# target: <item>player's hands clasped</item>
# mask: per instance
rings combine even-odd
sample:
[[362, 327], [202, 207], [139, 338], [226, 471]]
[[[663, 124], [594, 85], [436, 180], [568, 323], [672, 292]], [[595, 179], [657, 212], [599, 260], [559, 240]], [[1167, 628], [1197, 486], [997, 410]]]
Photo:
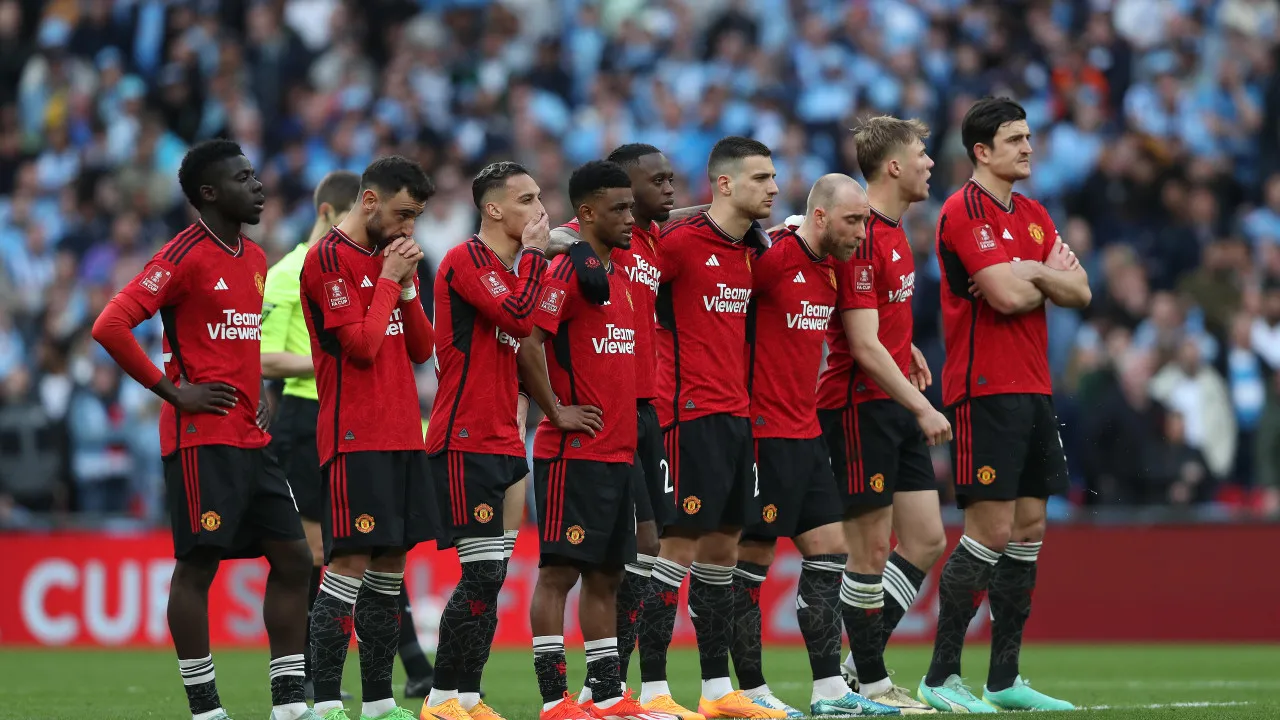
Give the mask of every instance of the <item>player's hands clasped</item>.
[[208, 383], [206, 384], [184, 384], [178, 387], [173, 404], [179, 411], [186, 413], [205, 413], [226, 416], [231, 408], [236, 408], [237, 400], [234, 387], [224, 383]]
[[952, 439], [952, 429], [950, 423], [943, 414], [931, 406], [927, 410], [917, 416], [917, 421], [930, 446], [940, 445]]
[[388, 244], [383, 251], [384, 260], [381, 276], [395, 281], [403, 285], [411, 283], [416, 273], [418, 264], [423, 256], [422, 250], [411, 237], [401, 237]]
[[1063, 271], [1073, 271], [1080, 266], [1079, 261], [1074, 252], [1070, 250], [1069, 246], [1060, 240], [1057, 240], [1050, 252], [1049, 257], [1045, 260], [1044, 265], [1054, 270]]
[[545, 251], [548, 245], [550, 232], [548, 215], [544, 210], [526, 225], [523, 231], [521, 241], [523, 247]]
[[551, 418], [552, 424], [558, 429], [565, 432], [580, 432], [585, 433], [594, 438], [603, 427], [600, 408], [588, 405], [559, 406], [555, 417]]

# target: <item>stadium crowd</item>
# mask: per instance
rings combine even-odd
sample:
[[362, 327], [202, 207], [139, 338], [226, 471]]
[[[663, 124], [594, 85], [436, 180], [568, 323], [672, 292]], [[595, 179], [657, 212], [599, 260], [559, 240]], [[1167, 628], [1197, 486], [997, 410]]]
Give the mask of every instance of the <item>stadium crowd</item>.
[[[906, 224], [917, 255], [915, 334], [937, 377], [941, 363], [939, 274], [932, 247], [937, 206], [970, 172], [958, 131], [959, 117], [977, 96], [1007, 94], [1025, 104], [1035, 136], [1034, 177], [1021, 191], [1043, 202], [1090, 273], [1094, 302], [1085, 312], [1051, 310], [1050, 346], [1062, 432], [1074, 480], [1069, 504], [1244, 508], [1268, 514], [1280, 511], [1280, 13], [1277, 0], [384, 0], [360, 3], [337, 0], [0, 0], [0, 528], [38, 523], [38, 511], [111, 513], [130, 523], [162, 516], [156, 397], [125, 378], [87, 332], [102, 306], [157, 248], [194, 217], [176, 183], [177, 165], [189, 144], [220, 135], [237, 139], [256, 166], [270, 198], [261, 224], [246, 230], [275, 261], [304, 238], [314, 218], [311, 189], [331, 169], [362, 170], [374, 157], [397, 152], [421, 161], [439, 189], [416, 228], [429, 269], [478, 226], [469, 177], [490, 159], [516, 158], [539, 179], [552, 220], [568, 221], [567, 170], [627, 141], [656, 144], [677, 164], [679, 206], [707, 202], [705, 162], [712, 143], [728, 134], [747, 134], [773, 147], [781, 190], [773, 220], [801, 211], [812, 181], [828, 171], [858, 176], [848, 129], [862, 117], [886, 112], [930, 123], [934, 202], [912, 209]], [[157, 317], [137, 329], [158, 360], [161, 325]], [[434, 375], [426, 365], [418, 373], [424, 417], [434, 393]]]

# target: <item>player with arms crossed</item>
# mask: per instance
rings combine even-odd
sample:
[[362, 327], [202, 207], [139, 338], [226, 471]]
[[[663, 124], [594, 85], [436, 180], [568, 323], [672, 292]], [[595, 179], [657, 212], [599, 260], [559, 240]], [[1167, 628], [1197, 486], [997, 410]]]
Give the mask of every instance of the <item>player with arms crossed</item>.
[[[845, 510], [845, 535], [849, 556], [841, 592], [843, 619], [852, 651], [844, 666], [861, 694], [912, 714], [931, 710], [891, 682], [883, 660], [884, 648], [946, 544], [929, 446], [951, 440], [950, 423], [921, 393], [932, 381], [923, 357], [912, 344], [912, 301], [915, 279], [914, 255], [900, 223], [908, 206], [928, 198], [931, 161], [923, 144], [929, 129], [919, 121], [877, 116], [855, 129], [854, 138], [871, 208], [865, 241], [851, 262], [840, 264], [837, 273], [839, 319], [828, 328], [829, 363], [819, 382], [819, 412]], [[899, 546], [890, 554], [891, 533], [896, 527]]]
[[[674, 204], [674, 172], [668, 159], [656, 147], [644, 144], [626, 144], [615, 149], [607, 158], [627, 171], [634, 199], [630, 249], [614, 248], [610, 258], [628, 278], [636, 315], [635, 329], [637, 432], [637, 462], [642, 471], [633, 475], [632, 497], [635, 505], [637, 557], [628, 565], [617, 595], [617, 630], [620, 676], [626, 681], [630, 659], [636, 644], [636, 630], [643, 621], [643, 600], [649, 595], [651, 573], [659, 551], [659, 529], [669, 523], [674, 513], [673, 495], [666, 491], [665, 452], [655, 407], [657, 357], [654, 334], [654, 304], [661, 275], [657, 265], [657, 242], [660, 223], [667, 222]], [[548, 256], [569, 250], [580, 237], [578, 217], [553, 231]], [[591, 700], [591, 690], [585, 683], [578, 702]]]
[[[944, 203], [937, 225], [937, 252], [944, 279], [942, 297], [946, 359], [942, 376], [944, 401], [955, 432], [952, 454], [957, 501], [965, 514], [964, 536], [945, 564], [939, 583], [939, 619], [931, 665], [917, 692], [921, 700], [942, 711], [992, 712], [996, 709], [1066, 710], [1074, 707], [1030, 688], [1019, 676], [1018, 663], [1024, 625], [1030, 612], [1038, 555], [1045, 532], [1046, 497], [1068, 489], [1067, 468], [1052, 401], [1044, 301], [1075, 308], [1088, 306], [1091, 297], [1086, 273], [1060, 238], [1047, 211], [1038, 203], [1013, 191], [1013, 184], [1030, 176], [1030, 133], [1023, 108], [1008, 98], [983, 98], [970, 107], [961, 125], [962, 139], [975, 169], [973, 177]], [[982, 703], [963, 684], [959, 674], [965, 632], [984, 595], [988, 592], [993, 616], [990, 669]]]
[[501, 716], [479, 699], [480, 682], [496, 629], [498, 596], [506, 574], [504, 547], [504, 493], [528, 472], [522, 428], [518, 422], [517, 350], [533, 329], [533, 312], [544, 285], [547, 263], [544, 253], [550, 230], [539, 187], [521, 164], [500, 161], [485, 167], [472, 182], [473, 200], [481, 215], [480, 232], [448, 251], [435, 277], [438, 388], [426, 439], [445, 523], [451, 529], [461, 565], [461, 577], [442, 614], [434, 685], [419, 716], [425, 720], [500, 720]]
[[420, 166], [407, 158], [392, 156], [376, 160], [362, 173], [357, 206], [307, 253], [300, 280], [304, 314], [310, 331], [321, 408], [317, 424], [317, 444], [327, 483], [325, 540], [329, 564], [312, 609], [311, 640], [317, 712], [327, 720], [347, 720], [340, 696], [340, 681], [353, 628], [358, 635], [364, 720], [407, 720], [414, 714], [395, 705], [390, 680], [400, 636], [399, 605], [407, 549], [441, 535], [422, 436], [413, 364], [426, 362], [433, 354], [434, 332], [418, 297], [417, 263], [422, 254], [412, 238], [414, 224], [435, 189]]
[[[636, 525], [632, 488], [636, 451], [635, 380], [636, 319], [630, 282], [610, 254], [630, 247], [633, 203], [630, 178], [620, 166], [606, 161], [592, 161], [575, 170], [569, 181], [569, 197], [576, 210], [582, 247], [593, 251], [584, 266], [604, 274], [608, 284], [582, 283], [572, 255], [562, 254], [552, 262], [547, 283], [534, 312], [535, 329], [518, 353], [523, 384], [546, 415], [538, 427], [534, 451], [535, 478], [541, 558], [531, 609], [535, 671], [543, 701], [542, 720], [584, 720], [595, 717], [619, 720], [644, 717], [646, 711], [622, 688], [617, 647], [615, 605], [624, 565], [635, 560]], [[581, 577], [579, 616], [587, 657], [587, 684], [593, 698], [584, 709], [569, 695], [565, 673], [564, 614], [568, 593]]]
[[748, 138], [727, 137], [715, 144], [707, 164], [714, 197], [709, 210], [664, 227], [657, 247], [661, 278], [657, 301], [658, 393], [657, 413], [662, 426], [676, 508], [676, 520], [664, 529], [640, 636], [643, 705], [648, 709], [677, 715], [686, 720], [701, 718], [673, 701], [666, 679], [666, 658], [675, 624], [679, 589], [692, 566], [689, 603], [698, 643], [703, 683], [699, 712], [707, 717], [785, 718], [785, 712], [756, 705], [740, 691], [733, 690], [729, 675], [729, 654], [734, 628], [733, 575], [740, 529], [758, 514], [745, 375], [747, 311], [752, 285], [750, 252], [764, 247], [759, 220], [768, 217], [778, 189], [769, 147]]
[[[223, 558], [266, 556], [270, 564], [262, 615], [272, 650], [269, 670], [274, 720], [316, 719], [304, 700], [304, 668], [309, 555], [299, 515], [283, 472], [266, 446], [270, 440], [256, 416], [261, 393], [260, 326], [266, 257], [262, 249], [239, 232], [244, 224], [258, 224], [264, 203], [263, 185], [238, 145], [227, 140], [212, 140], [194, 146], [183, 159], [178, 176], [183, 192], [201, 218], [165, 245], [103, 311], [91, 333], [126, 373], [164, 400], [159, 424], [176, 562], [170, 586], [168, 619], [193, 720], [224, 720], [209, 645], [208, 592]], [[158, 311], [164, 324], [164, 370], [156, 369], [130, 331]]]
[[840, 530], [840, 504], [827, 450], [817, 418], [815, 389], [821, 365], [824, 335], [836, 302], [836, 263], [850, 259], [863, 240], [868, 207], [864, 190], [849, 176], [832, 174], [819, 178], [810, 191], [804, 222], [797, 229], [783, 228], [772, 233], [773, 245], [753, 261], [753, 325], [749, 332], [747, 377], [761, 512], [749, 523], [738, 546], [738, 564], [734, 571], [735, 631], [732, 656], [741, 689], [759, 706], [783, 711], [792, 718], [806, 715], [775, 697], [764, 680], [762, 661], [760, 590], [773, 559], [778, 537], [792, 537], [803, 558], [796, 605], [800, 631], [805, 640], [814, 680], [809, 714], [816, 716], [845, 715], [899, 715], [896, 709], [870, 701], [851, 691], [840, 676], [840, 579], [847, 559]]

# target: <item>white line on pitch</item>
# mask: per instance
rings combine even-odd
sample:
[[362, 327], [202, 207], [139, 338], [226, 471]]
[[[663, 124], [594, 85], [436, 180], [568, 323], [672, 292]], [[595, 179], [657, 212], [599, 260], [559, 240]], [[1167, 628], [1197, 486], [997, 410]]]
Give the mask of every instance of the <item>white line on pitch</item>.
[[1225, 707], [1238, 707], [1251, 705], [1251, 702], [1177, 702], [1175, 703], [1143, 704], [1127, 705], [1106, 705], [1090, 706], [1084, 709], [1091, 710], [1112, 710], [1190, 708]]
[[1227, 680], [1223, 679], [1211, 680], [1161, 681], [1078, 680], [1067, 680], [1057, 681], [1050, 679], [1043, 679], [1037, 684], [1059, 688], [1104, 689], [1131, 689], [1135, 690], [1148, 689], [1172, 690], [1185, 689], [1191, 690], [1206, 689], [1280, 689], [1280, 680]]

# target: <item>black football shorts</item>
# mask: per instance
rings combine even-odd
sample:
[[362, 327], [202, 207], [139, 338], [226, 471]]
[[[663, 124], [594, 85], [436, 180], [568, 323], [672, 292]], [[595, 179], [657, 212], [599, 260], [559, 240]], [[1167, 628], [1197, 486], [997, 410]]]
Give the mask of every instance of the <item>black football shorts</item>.
[[755, 482], [752, 436], [748, 419], [727, 414], [715, 414], [677, 423], [665, 431], [664, 438], [675, 499], [675, 518], [671, 525], [705, 532], [725, 527], [743, 527], [754, 521], [760, 511]]
[[528, 474], [528, 464], [524, 457], [452, 451], [444, 451], [430, 457], [430, 462], [442, 521], [451, 538], [438, 542], [439, 549], [450, 548], [456, 539], [501, 537], [504, 533], [503, 504], [506, 490]]
[[972, 398], [947, 409], [946, 415], [952, 424], [954, 437], [951, 447], [957, 504], [961, 509], [975, 500], [1012, 500], [1022, 497], [1046, 498], [1052, 495], [1065, 493], [1069, 488], [1068, 469], [1051, 396], [1038, 394], [1000, 394]]
[[272, 440], [269, 447], [282, 466], [298, 506], [299, 514], [306, 520], [321, 522], [325, 520], [324, 505], [324, 482], [317, 450], [316, 429], [319, 406], [319, 401], [284, 395], [270, 429]]
[[625, 463], [608, 463], [589, 460], [558, 459], [554, 460], [534, 460], [535, 493], [540, 545], [541, 565], [568, 563], [586, 569], [621, 570], [626, 563], [634, 562], [636, 557], [636, 516], [631, 494], [634, 474], [632, 465]]
[[379, 550], [394, 548], [411, 549], [418, 543], [439, 539], [443, 533], [436, 506], [436, 496], [425, 451], [363, 451], [338, 454], [326, 467], [326, 483], [325, 512], [328, 517], [324, 535], [326, 561], [332, 553], [371, 551], [375, 556]]
[[662, 432], [655, 409], [648, 400], [640, 400], [637, 406], [637, 424], [638, 432], [635, 471], [633, 477], [635, 483], [632, 494], [635, 504], [637, 522], [655, 521], [659, 531], [672, 521], [675, 512], [674, 489], [670, 483]]
[[826, 445], [821, 437], [806, 439], [763, 438], [755, 440], [755, 454], [760, 513], [745, 529], [743, 539], [769, 540], [781, 537], [794, 538], [818, 527], [840, 522], [842, 515]]
[[928, 491], [938, 489], [926, 439], [913, 414], [894, 400], [868, 400], [839, 410], [820, 410], [819, 415], [839, 493], [846, 513], [856, 514], [861, 511], [891, 506], [895, 492]]
[[169, 508], [175, 558], [182, 559], [197, 547], [219, 548], [223, 558], [246, 558], [262, 556], [261, 540], [304, 540], [300, 518], [288, 483], [274, 455], [266, 448], [247, 449], [225, 445], [205, 445], [181, 449], [163, 459], [167, 501]]

